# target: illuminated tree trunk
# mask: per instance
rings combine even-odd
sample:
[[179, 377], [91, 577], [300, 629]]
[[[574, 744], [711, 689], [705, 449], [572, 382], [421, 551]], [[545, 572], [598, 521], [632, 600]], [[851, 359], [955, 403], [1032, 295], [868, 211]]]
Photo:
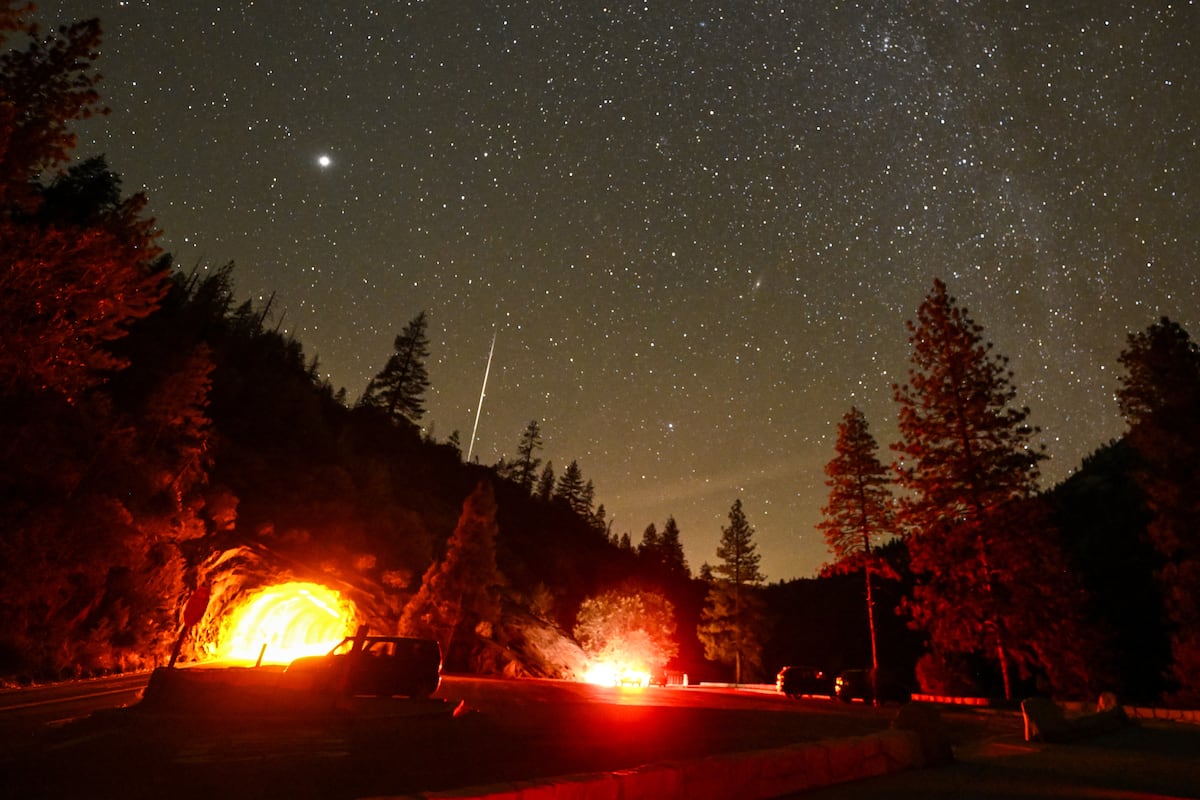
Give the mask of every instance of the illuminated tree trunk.
[[838, 425], [837, 456], [824, 467], [830, 494], [828, 504], [822, 508], [823, 519], [818, 524], [836, 561], [831, 570], [849, 572], [863, 569], [871, 649], [873, 692], [877, 699], [879, 662], [875, 624], [872, 579], [879, 571], [872, 550], [872, 540], [894, 534], [894, 505], [889, 486], [891, 480], [887, 471], [877, 457], [878, 446], [861, 411], [853, 407]]
[[[873, 571], [869, 565], [864, 571], [865, 578], [866, 600], [871, 645], [873, 696], [873, 704], [877, 707], [879, 703], [878, 694], [878, 678], [879, 664], [872, 589], [872, 577]], [[864, 539], [868, 538], [864, 534]]]

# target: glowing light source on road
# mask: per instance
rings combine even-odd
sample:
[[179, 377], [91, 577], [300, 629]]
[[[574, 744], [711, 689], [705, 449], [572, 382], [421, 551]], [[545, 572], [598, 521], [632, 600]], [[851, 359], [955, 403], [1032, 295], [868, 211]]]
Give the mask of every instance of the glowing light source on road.
[[316, 583], [290, 582], [261, 589], [239, 604], [229, 615], [218, 649], [220, 659], [256, 661], [262, 653], [262, 664], [286, 664], [299, 657], [326, 653], [356, 627], [356, 611], [353, 604], [338, 592]]
[[598, 661], [590, 664], [583, 677], [584, 682], [598, 685], [644, 687], [649, 685], [651, 677], [650, 672], [642, 667], [606, 661]]

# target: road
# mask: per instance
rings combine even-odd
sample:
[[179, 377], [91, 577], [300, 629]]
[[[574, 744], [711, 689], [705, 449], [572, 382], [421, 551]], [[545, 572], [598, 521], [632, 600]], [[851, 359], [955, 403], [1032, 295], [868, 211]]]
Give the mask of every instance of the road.
[[135, 704], [149, 677], [148, 673], [136, 673], [92, 680], [67, 682], [22, 689], [0, 690], [0, 754], [3, 754], [3, 745], [10, 737], [27, 738], [29, 732], [48, 726], [62, 725], [101, 710], [121, 707]]
[[[438, 694], [446, 711], [413, 717], [408, 700], [363, 700], [356, 714], [322, 714], [294, 717], [233, 715], [217, 713], [151, 714], [134, 707], [104, 711], [20, 733], [28, 718], [12, 719], [36, 708], [44, 721], [61, 720], [80, 712], [71, 700], [59, 706], [40, 695], [20, 709], [4, 711], [5, 698], [0, 698], [0, 725], [6, 744], [0, 763], [0, 786], [11, 787], [6, 796], [26, 798], [90, 797], [103, 798], [359, 798], [616, 769], [716, 752], [749, 750], [820, 738], [859, 735], [886, 728], [895, 710], [878, 712], [861, 704], [850, 707], [826, 700], [789, 700], [773, 694], [699, 688], [614, 688], [557, 681], [488, 679], [447, 676]], [[91, 685], [84, 704], [99, 702], [100, 687]], [[465, 711], [455, 718], [448, 711], [462, 703]]]
[[[610, 770], [713, 753], [760, 749], [799, 741], [860, 735], [886, 728], [896, 711], [817, 700], [789, 700], [770, 693], [702, 688], [621, 689], [563, 682], [446, 676], [434, 714], [415, 715], [410, 702], [362, 700], [354, 713], [277, 717], [219, 714], [149, 714], [133, 706], [143, 676], [16, 692], [0, 692], [0, 795], [30, 799], [70, 797], [107, 798], [329, 798], [347, 800]], [[1022, 740], [1021, 719], [1014, 713], [945, 710], [942, 714], [959, 757], [955, 764], [803, 794], [807, 800], [855, 798], [979, 798], [989, 800], [1036, 797], [1121, 798], [1200, 798], [1200, 727], [1133, 726], [1110, 735], [1068, 745], [1027, 744]], [[465, 712], [454, 718], [448, 710], [462, 703]]]

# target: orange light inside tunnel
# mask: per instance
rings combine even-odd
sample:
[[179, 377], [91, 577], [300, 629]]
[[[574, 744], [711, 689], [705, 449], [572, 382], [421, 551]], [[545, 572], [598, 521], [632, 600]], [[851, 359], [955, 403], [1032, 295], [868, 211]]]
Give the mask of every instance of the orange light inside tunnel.
[[353, 604], [338, 592], [316, 583], [292, 582], [260, 589], [231, 611], [216, 656], [224, 660], [258, 661], [261, 652], [263, 664], [286, 664], [298, 657], [324, 654], [341, 641], [356, 626], [356, 612]]

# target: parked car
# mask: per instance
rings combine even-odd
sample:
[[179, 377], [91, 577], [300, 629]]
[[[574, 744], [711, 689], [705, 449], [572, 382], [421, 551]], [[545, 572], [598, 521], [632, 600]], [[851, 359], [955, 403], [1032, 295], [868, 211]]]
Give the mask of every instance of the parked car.
[[826, 697], [832, 699], [835, 695], [834, 679], [818, 668], [802, 666], [786, 666], [778, 673], [776, 685], [779, 692], [789, 697], [795, 697], [803, 695]]
[[[857, 700], [873, 703], [876, 686], [872, 679], [872, 669], [849, 669], [839, 674], [834, 681], [836, 697], [843, 702], [847, 703]], [[889, 677], [883, 672], [879, 672], [878, 693], [880, 703], [905, 703], [911, 699], [911, 691]]]
[[285, 670], [285, 683], [297, 688], [347, 695], [404, 696], [416, 699], [429, 698], [440, 686], [441, 655], [438, 643], [431, 639], [396, 637], [370, 636], [360, 629], [359, 634], [345, 639], [323, 656], [305, 657], [294, 660]]

